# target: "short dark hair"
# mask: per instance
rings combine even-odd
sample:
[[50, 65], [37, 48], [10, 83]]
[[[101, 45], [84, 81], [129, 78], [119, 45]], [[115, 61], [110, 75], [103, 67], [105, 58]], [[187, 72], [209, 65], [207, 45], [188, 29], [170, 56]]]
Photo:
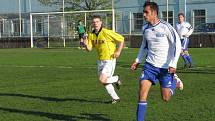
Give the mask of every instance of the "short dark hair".
[[102, 20], [100, 15], [93, 15], [92, 19], [98, 18], [98, 19]]
[[158, 15], [159, 9], [158, 5], [156, 4], [158, 3], [152, 2], [147, 1], [146, 3], [145, 1], [145, 5], [144, 3], [143, 8], [145, 8], [147, 6], [151, 7], [149, 8], [157, 12], [157, 16]]
[[178, 17], [181, 16], [185, 17], [184, 13], [180, 13], [179, 12]]

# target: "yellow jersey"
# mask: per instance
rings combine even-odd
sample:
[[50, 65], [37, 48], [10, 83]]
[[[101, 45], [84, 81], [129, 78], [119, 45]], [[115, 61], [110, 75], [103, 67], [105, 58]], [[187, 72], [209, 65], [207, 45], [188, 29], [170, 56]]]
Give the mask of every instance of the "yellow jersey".
[[88, 47], [92, 47], [96, 49], [98, 54], [98, 59], [101, 60], [111, 60], [113, 59], [113, 55], [116, 50], [116, 43], [118, 42], [122, 42], [124, 41], [124, 37], [117, 33], [112, 31], [113, 30], [107, 30], [109, 29], [102, 28], [98, 34], [97, 36], [95, 32], [90, 32], [88, 35]]

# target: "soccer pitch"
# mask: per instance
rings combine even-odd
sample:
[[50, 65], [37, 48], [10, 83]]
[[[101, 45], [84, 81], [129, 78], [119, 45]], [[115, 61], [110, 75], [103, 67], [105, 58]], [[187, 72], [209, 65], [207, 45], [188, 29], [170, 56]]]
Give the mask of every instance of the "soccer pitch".
[[[133, 72], [129, 69], [138, 52], [138, 49], [124, 49], [121, 56], [118, 60], [115, 74], [119, 74], [123, 82], [123, 86], [118, 92], [121, 98], [121, 102], [116, 104], [106, 103], [111, 100], [104, 88], [97, 79], [96, 57], [96, 52], [94, 51], [90, 53], [84, 52], [75, 48], [57, 49], [0, 49], [0, 121], [53, 121], [61, 120], [72, 121], [135, 121], [138, 95], [138, 79], [140, 75], [141, 68]], [[152, 87], [149, 94], [148, 101], [148, 108], [146, 116], [146, 121], [214, 121], [215, 119], [215, 48], [191, 48], [190, 52], [194, 62], [195, 68], [186, 70], [182, 69], [183, 65], [182, 58], [179, 61], [177, 74], [184, 84], [184, 90], [182, 91], [177, 90], [176, 93], [168, 103], [162, 101], [160, 96], [159, 85]]]

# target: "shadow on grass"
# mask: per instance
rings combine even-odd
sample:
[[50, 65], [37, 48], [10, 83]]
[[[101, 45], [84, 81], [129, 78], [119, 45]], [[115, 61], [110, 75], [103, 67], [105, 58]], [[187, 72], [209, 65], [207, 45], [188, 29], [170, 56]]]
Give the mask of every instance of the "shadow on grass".
[[99, 114], [101, 113], [95, 114], [90, 114], [86, 113], [82, 114], [79, 116], [75, 116], [60, 114], [50, 113], [38, 111], [33, 111], [23, 110], [11, 108], [8, 108], [0, 107], [0, 110], [3, 111], [13, 113], [15, 113], [27, 115], [32, 115], [37, 116], [46, 117], [50, 119], [57, 120], [74, 121], [78, 121], [82, 119], [86, 120], [101, 121], [112, 121], [109, 119], [105, 117], [108, 117], [104, 114]]
[[205, 67], [197, 68], [199, 67], [195, 68], [196, 67], [189, 69], [187, 69], [179, 68], [177, 72], [180, 73], [188, 73], [201, 74], [215, 74], [215, 68], [209, 68]]
[[39, 99], [46, 101], [52, 101], [56, 102], [71, 101], [83, 102], [87, 103], [85, 102], [92, 103], [100, 103], [107, 104], [111, 102], [105, 101], [107, 102], [103, 101], [91, 100], [82, 99], [72, 98], [59, 98], [49, 97], [35, 96], [23, 94], [19, 94], [7, 93], [0, 93], [0, 96], [9, 96], [22, 97], [26, 98]]
[[[215, 74], [215, 67], [210, 67], [204, 66], [206, 67], [203, 66], [201, 67], [194, 67], [189, 69], [185, 69], [182, 67], [177, 68], [177, 73], [186, 73], [201, 74]], [[126, 64], [128, 65], [121, 63], [120, 62], [118, 66], [120, 66], [118, 67], [130, 69], [130, 65]], [[138, 70], [142, 71], [143, 69], [142, 70], [143, 65], [139, 65], [137, 69]]]

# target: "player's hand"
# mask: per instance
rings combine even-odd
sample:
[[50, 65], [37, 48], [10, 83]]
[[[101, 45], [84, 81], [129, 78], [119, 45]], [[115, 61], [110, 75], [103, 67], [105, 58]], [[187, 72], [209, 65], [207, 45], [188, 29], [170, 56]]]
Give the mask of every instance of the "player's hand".
[[85, 38], [83, 39], [83, 43], [86, 47], [87, 46], [88, 40], [89, 39]]
[[139, 64], [140, 63], [135, 62], [131, 65], [130, 69], [131, 67], [131, 70], [136, 70]]
[[172, 67], [169, 67], [169, 73], [174, 73], [172, 74], [176, 73], [176, 69]]
[[84, 34], [83, 38], [83, 42], [85, 46], [87, 45], [88, 41], [88, 34]]
[[118, 58], [120, 56], [120, 52], [116, 51], [113, 55], [113, 58]]
[[188, 37], [188, 35], [186, 33], [185, 35], [181, 35], [184, 37]]

